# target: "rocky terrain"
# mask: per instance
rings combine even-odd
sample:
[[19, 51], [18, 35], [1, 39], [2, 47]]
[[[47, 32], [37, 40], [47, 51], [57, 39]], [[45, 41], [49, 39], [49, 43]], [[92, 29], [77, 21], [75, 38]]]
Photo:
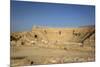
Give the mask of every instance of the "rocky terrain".
[[11, 48], [11, 66], [19, 66], [32, 65], [49, 64], [68, 63], [81, 62], [95, 61], [95, 31], [94, 27], [87, 27], [71, 28], [49, 28], [43, 27], [45, 28], [37, 27], [33, 27], [31, 31], [19, 32], [11, 32], [10, 38]]

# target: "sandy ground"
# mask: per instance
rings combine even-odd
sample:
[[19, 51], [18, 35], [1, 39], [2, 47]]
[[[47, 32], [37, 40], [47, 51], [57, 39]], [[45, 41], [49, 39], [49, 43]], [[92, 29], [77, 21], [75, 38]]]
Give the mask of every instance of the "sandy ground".
[[[50, 64], [63, 63], [78, 62], [93, 61], [95, 60], [94, 55], [94, 50], [92, 49], [87, 48], [90, 50], [85, 49], [87, 50], [81, 50], [85, 48], [84, 47], [80, 47], [80, 48], [76, 50], [76, 49], [71, 50], [69, 49], [70, 50], [58, 49], [53, 49], [34, 47], [21, 47], [16, 49], [20, 51], [13, 51], [15, 50], [11, 51], [11, 58], [12, 58], [11, 62], [12, 66], [18, 66], [23, 65], [21, 66], [26, 65], [33, 65], [46, 64]], [[16, 48], [11, 48], [14, 49]]]

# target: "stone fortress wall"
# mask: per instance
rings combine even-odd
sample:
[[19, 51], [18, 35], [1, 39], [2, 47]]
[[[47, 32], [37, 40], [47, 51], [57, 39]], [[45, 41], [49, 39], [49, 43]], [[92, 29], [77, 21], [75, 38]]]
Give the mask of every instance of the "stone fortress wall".
[[[64, 44], [69, 44], [82, 45], [81, 42], [82, 38], [83, 38], [89, 34], [91, 33], [91, 31], [95, 28], [93, 27], [91, 28], [87, 27], [73, 28], [53, 28], [39, 27], [33, 27], [31, 31], [25, 32], [15, 32], [11, 33], [11, 45], [17, 46], [28, 45], [32, 46], [33, 45], [54, 45], [59, 44], [57, 45], [61, 44], [59, 45]], [[88, 44], [85, 46], [92, 44], [90, 43], [91, 41], [94, 46], [95, 42], [95, 33], [96, 32], [92, 33], [93, 34], [89, 36], [91, 37], [88, 37], [84, 40], [84, 44]]]

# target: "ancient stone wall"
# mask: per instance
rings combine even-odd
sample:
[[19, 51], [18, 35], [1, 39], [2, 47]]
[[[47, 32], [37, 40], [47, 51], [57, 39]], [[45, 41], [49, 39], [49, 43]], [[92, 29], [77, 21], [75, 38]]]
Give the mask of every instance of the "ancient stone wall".
[[[89, 28], [32, 28], [32, 31], [26, 32], [15, 32], [11, 33], [11, 45], [21, 46], [19, 45], [23, 46], [24, 45], [30, 45], [28, 46], [32, 45], [30, 46], [39, 45], [50, 45], [53, 44], [51, 45], [61, 44], [59, 45], [67, 43], [70, 44], [67, 42], [73, 42], [80, 43], [80, 41], [87, 32], [88, 34], [91, 29]], [[88, 40], [89, 39], [85, 40], [88, 41]]]

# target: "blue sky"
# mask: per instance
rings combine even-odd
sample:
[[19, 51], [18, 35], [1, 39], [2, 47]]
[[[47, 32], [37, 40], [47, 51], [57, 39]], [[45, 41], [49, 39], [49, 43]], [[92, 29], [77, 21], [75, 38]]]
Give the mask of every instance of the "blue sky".
[[16, 1], [12, 1], [11, 4], [11, 31], [15, 32], [16, 31], [26, 31], [31, 30], [31, 29], [33, 25], [40, 26], [56, 27], [76, 27], [88, 25], [94, 25], [95, 23], [95, 6], [83, 5], [66, 4], [48, 3], [36, 2], [32, 2]]

